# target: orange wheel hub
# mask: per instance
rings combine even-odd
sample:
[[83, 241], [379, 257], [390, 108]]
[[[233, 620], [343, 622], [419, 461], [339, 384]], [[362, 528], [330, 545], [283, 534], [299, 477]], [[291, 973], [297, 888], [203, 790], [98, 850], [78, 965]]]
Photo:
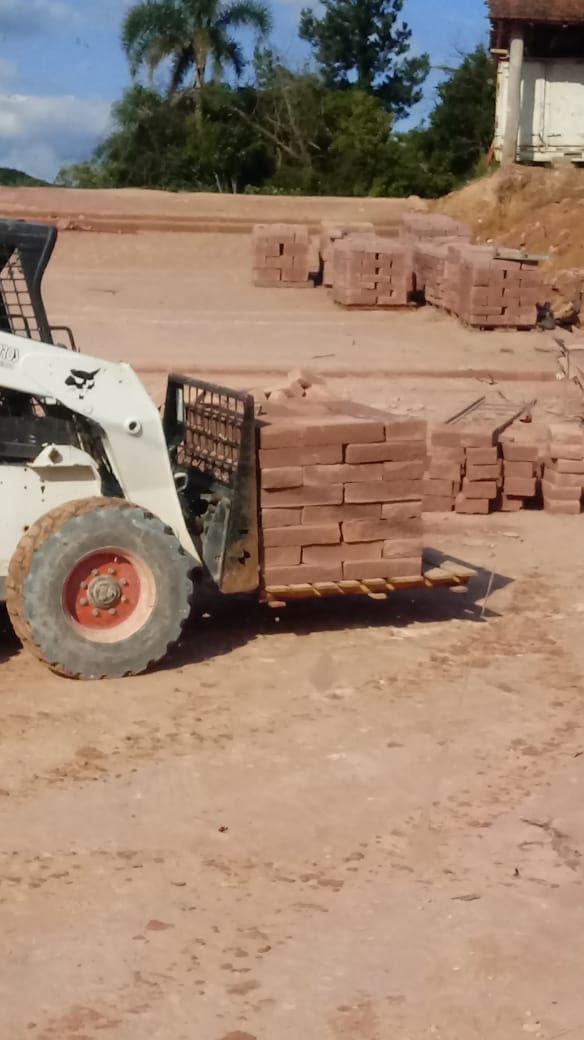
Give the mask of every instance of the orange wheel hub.
[[129, 554], [119, 549], [105, 548], [96, 551], [83, 558], [70, 573], [63, 587], [63, 608], [75, 627], [86, 631], [89, 637], [105, 630], [111, 630], [123, 624], [131, 624], [132, 615], [140, 616], [139, 626], [143, 620], [143, 584], [140, 577], [141, 565]]

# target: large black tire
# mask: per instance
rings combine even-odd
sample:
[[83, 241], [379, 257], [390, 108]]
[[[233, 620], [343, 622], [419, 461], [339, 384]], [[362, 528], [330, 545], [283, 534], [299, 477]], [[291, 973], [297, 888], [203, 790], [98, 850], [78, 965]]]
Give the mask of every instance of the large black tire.
[[[70, 502], [47, 513], [28, 529], [17, 547], [9, 567], [7, 582], [7, 607], [14, 630], [24, 646], [60, 675], [83, 679], [114, 678], [140, 673], [163, 658], [178, 639], [191, 611], [194, 561], [185, 553], [171, 529], [147, 511], [121, 499], [94, 498]], [[105, 577], [118, 572], [98, 563], [115, 550], [120, 552], [111, 561], [130, 561], [124, 574], [136, 575], [136, 581]], [[91, 563], [98, 564], [76, 593], [77, 581]], [[125, 602], [133, 597], [120, 595], [131, 584], [136, 604]], [[102, 589], [94, 588], [93, 574], [101, 580]], [[114, 615], [136, 611], [121, 621]], [[102, 599], [86, 599], [101, 593]]]

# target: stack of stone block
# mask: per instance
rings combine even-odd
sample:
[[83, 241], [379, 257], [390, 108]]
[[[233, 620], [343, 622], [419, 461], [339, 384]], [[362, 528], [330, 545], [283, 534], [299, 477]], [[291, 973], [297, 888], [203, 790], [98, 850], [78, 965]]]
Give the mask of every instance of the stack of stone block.
[[540, 470], [539, 447], [533, 426], [517, 423], [502, 435], [500, 445], [502, 453], [503, 479], [499, 507], [503, 512], [514, 512], [523, 509], [526, 503], [535, 498], [538, 493], [538, 487]]
[[354, 234], [369, 236], [375, 234], [375, 229], [373, 224], [369, 222], [355, 222], [342, 225], [322, 222], [321, 226], [319, 251], [320, 259], [321, 279], [324, 286], [329, 287], [333, 286], [333, 253], [334, 243]]
[[[424, 507], [426, 511], [450, 511], [454, 508], [459, 513], [486, 514], [497, 508], [501, 500], [503, 484], [503, 464], [500, 447], [500, 438], [520, 413], [515, 406], [480, 400], [447, 422], [433, 429], [430, 442], [430, 460], [424, 484]], [[511, 494], [530, 487], [510, 484]]]
[[482, 258], [489, 261], [493, 258], [494, 252], [493, 248], [489, 246], [471, 246], [469, 242], [461, 240], [455, 241], [451, 240], [448, 244], [444, 275], [446, 285], [444, 295], [444, 307], [452, 315], [459, 316], [461, 309], [461, 270], [463, 257], [470, 257], [477, 261]]
[[401, 579], [420, 575], [422, 566], [422, 481], [426, 452], [426, 424], [345, 402], [300, 402], [264, 415], [260, 422], [261, 522], [261, 548], [264, 585], [271, 588], [293, 585]]
[[464, 472], [461, 491], [456, 500], [455, 506], [457, 513], [488, 514], [494, 507], [500, 493], [502, 468], [495, 436], [486, 430], [484, 434], [470, 437], [464, 448], [465, 453]]
[[255, 286], [310, 288], [315, 285], [310, 276], [310, 239], [308, 227], [302, 225], [268, 224], [255, 226], [252, 233], [252, 248], [253, 252], [252, 265], [252, 279]]
[[520, 259], [521, 254], [517, 253], [517, 259], [498, 259], [493, 248], [467, 246], [459, 251], [460, 259], [457, 280], [458, 303], [453, 295], [449, 296], [450, 308], [466, 324], [472, 327], [491, 328], [533, 328], [537, 321], [537, 304], [541, 302], [541, 282], [537, 262]]
[[584, 437], [582, 424], [576, 421], [552, 424], [549, 428], [548, 455], [545, 463], [542, 486], [545, 510], [556, 514], [577, 514], [581, 512], [582, 493], [584, 482]]
[[348, 307], [383, 307], [406, 306], [410, 300], [413, 287], [412, 251], [408, 245], [398, 240], [368, 235], [352, 235], [333, 244], [333, 280], [332, 295], [335, 302]]
[[423, 512], [450, 512], [454, 509], [456, 498], [462, 486], [464, 450], [460, 444], [453, 440], [450, 427], [440, 426], [433, 430], [430, 439], [429, 458], [424, 480]]
[[436, 241], [420, 242], [414, 247], [414, 267], [416, 292], [426, 303], [439, 308], [445, 308], [448, 288], [446, 269], [449, 247], [447, 242]]

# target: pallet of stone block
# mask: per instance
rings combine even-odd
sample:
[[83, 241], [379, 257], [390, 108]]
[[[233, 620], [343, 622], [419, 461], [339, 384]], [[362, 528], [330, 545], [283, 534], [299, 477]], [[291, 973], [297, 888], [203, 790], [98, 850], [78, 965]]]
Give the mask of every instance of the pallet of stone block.
[[378, 309], [415, 306], [413, 299], [413, 260], [411, 247], [398, 240], [374, 236], [352, 235], [333, 244], [333, 274], [332, 297], [335, 302], [347, 308]]
[[304, 225], [272, 224], [254, 225], [252, 233], [252, 278], [254, 286], [280, 288], [314, 288], [314, 280], [311, 276], [310, 267], [310, 239], [308, 227]]
[[370, 236], [375, 235], [375, 226], [369, 222], [355, 222], [340, 224], [335, 224], [323, 222], [321, 226], [319, 248], [321, 280], [324, 287], [333, 287], [333, 247], [336, 242], [353, 235], [361, 235]]
[[[533, 402], [515, 404], [490, 400], [485, 396], [471, 402], [441, 425], [434, 428], [431, 435], [431, 465], [434, 473], [438, 472], [439, 458], [444, 472], [449, 472], [448, 466], [456, 467], [454, 475], [460, 474], [460, 482], [453, 490], [453, 502], [456, 512], [487, 512], [494, 508], [502, 489], [502, 468], [498, 444], [501, 434], [522, 414], [533, 406]], [[451, 461], [444, 457], [445, 453], [450, 453]], [[438, 452], [443, 453], [441, 460]]]
[[410, 242], [432, 239], [452, 238], [470, 242], [471, 230], [469, 226], [447, 215], [411, 212], [403, 214], [400, 221], [399, 234], [400, 238]]
[[547, 439], [547, 432], [544, 424], [515, 422], [505, 431], [500, 440], [503, 470], [502, 492], [499, 507], [501, 511], [512, 512], [522, 510], [527, 502], [532, 504], [539, 494], [542, 460], [545, 453], [544, 443]]
[[460, 251], [458, 278], [459, 301], [455, 309], [463, 325], [487, 330], [509, 328], [527, 330], [534, 328], [537, 322], [538, 305], [542, 303], [542, 283], [537, 261], [521, 259], [497, 259], [495, 247], [491, 248], [489, 257], [484, 246], [469, 246]]
[[556, 514], [577, 514], [581, 512], [584, 477], [584, 428], [580, 420], [550, 423], [548, 434], [547, 456], [544, 466], [542, 488], [545, 510]]
[[332, 581], [406, 578], [420, 573], [423, 536], [421, 513], [422, 478], [426, 465], [426, 423], [343, 401], [322, 401], [316, 405], [305, 400], [264, 418], [260, 427], [261, 512], [260, 517], [264, 584], [291, 585]]

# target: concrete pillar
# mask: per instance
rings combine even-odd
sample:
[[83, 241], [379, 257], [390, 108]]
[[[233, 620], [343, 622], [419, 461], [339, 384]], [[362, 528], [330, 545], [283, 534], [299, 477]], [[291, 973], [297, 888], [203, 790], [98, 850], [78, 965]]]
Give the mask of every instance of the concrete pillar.
[[522, 23], [514, 23], [511, 30], [507, 107], [505, 131], [502, 153], [502, 165], [509, 164], [516, 161], [521, 109], [521, 91], [523, 71], [524, 43], [524, 29]]

